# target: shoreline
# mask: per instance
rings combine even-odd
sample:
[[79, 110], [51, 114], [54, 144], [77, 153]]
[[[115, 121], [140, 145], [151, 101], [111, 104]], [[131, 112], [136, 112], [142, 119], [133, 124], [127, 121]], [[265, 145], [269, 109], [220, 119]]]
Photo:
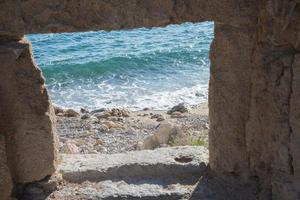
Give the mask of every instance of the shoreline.
[[[168, 141], [158, 142], [151, 148], [170, 146], [192, 145], [193, 146], [203, 146], [207, 147], [208, 141], [208, 131], [209, 127], [208, 110], [208, 103], [201, 103], [197, 105], [180, 107], [177, 112], [167, 113], [171, 110], [157, 110], [147, 109], [134, 111], [122, 108], [104, 109], [105, 108], [90, 111], [83, 109], [78, 113], [71, 109], [66, 110], [56, 107], [57, 123], [57, 129], [60, 140], [60, 152], [73, 154], [102, 153], [108, 154], [119, 153], [130, 151], [141, 150], [140, 147], [147, 140], [157, 134], [163, 134], [168, 137]], [[162, 126], [167, 127], [162, 131], [160, 130]], [[67, 112], [64, 114], [61, 112]]]

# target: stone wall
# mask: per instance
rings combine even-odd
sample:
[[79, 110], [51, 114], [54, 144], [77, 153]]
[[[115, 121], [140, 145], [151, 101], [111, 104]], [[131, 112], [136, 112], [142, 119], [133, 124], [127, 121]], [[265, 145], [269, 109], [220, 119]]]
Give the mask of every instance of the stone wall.
[[212, 63], [210, 85], [210, 117], [211, 121], [210, 144], [210, 164], [213, 170], [218, 172], [236, 174], [257, 177], [261, 187], [259, 199], [300, 199], [299, 159], [300, 145], [300, 134], [299, 130], [300, 122], [299, 92], [300, 88], [299, 60], [300, 56], [300, 2], [294, 1], [271, 1], [265, 0], [258, 2], [257, 24], [253, 28], [242, 26], [237, 27], [232, 24], [216, 24], [215, 39], [212, 46], [211, 55]]
[[255, 22], [255, 16], [253, 10], [254, 0], [153, 0], [90, 0], [86, 1], [80, 0], [54, 0], [50, 1], [32, 0], [21, 1], [1, 0], [0, 6], [7, 9], [0, 9], [0, 34], [5, 35], [22, 35], [30, 33], [70, 32], [77, 31], [105, 30], [122, 29], [126, 29], [138, 27], [143, 27], [164, 26], [170, 24], [186, 22], [197, 22], [206, 20], [228, 22], [232, 22], [236, 24], [247, 24]]
[[[55, 0], [51, 1], [31, 0], [21, 1], [1, 0], [0, 6], [7, 9], [0, 9], [0, 58], [1, 62], [0, 85], [0, 101], [1, 105], [0, 126], [1, 134], [5, 135], [5, 143], [0, 143], [0, 173], [5, 174], [4, 181], [0, 181], [0, 189], [3, 182], [12, 183], [32, 182], [54, 172], [56, 160], [55, 146], [56, 140], [54, 118], [51, 104], [40, 72], [32, 60], [30, 46], [22, 37], [28, 33], [65, 32], [75, 31], [124, 29], [138, 27], [162, 26], [173, 23], [190, 22], [209, 20], [215, 21], [215, 37], [211, 49], [211, 74], [209, 100], [211, 127], [210, 134], [210, 165], [213, 171], [220, 174], [229, 174], [258, 179], [261, 190], [258, 199], [299, 199], [300, 191], [300, 120], [300, 26], [300, 2], [296, 0], [140, 0]], [[1, 191], [5, 196], [10, 192]], [[12, 188], [12, 184], [8, 184], [8, 190]]]

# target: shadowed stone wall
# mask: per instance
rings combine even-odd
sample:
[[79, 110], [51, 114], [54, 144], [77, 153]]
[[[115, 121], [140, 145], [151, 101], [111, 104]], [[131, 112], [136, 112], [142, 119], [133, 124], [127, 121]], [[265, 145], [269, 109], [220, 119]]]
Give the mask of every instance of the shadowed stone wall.
[[0, 85], [0, 127], [2, 139], [0, 135], [0, 175], [5, 175], [0, 181], [0, 188], [6, 187], [5, 193], [0, 190], [0, 199], [6, 199], [12, 188], [12, 179], [14, 184], [38, 180], [54, 172], [56, 160], [55, 144], [56, 140], [53, 110], [40, 72], [33, 62], [29, 44], [22, 38], [24, 34], [39, 33], [122, 29], [138, 27], [162, 26], [173, 23], [194, 22], [208, 20], [215, 21], [215, 37], [211, 49], [211, 72], [209, 100], [211, 127], [210, 134], [210, 167], [215, 173], [238, 175], [244, 177], [256, 177], [261, 189], [258, 199], [298, 199], [300, 195], [300, 102], [300, 2], [295, 0], [135, 0], [56, 0], [50, 1], [32, 0], [20, 1], [2, 0], [0, 12], [0, 58], [1, 62]]

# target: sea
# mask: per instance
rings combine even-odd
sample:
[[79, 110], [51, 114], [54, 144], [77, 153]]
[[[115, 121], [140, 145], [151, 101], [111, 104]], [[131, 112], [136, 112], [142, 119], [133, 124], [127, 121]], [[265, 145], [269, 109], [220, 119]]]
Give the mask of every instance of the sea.
[[161, 110], [167, 109], [179, 103], [184, 103], [191, 105], [207, 102], [208, 98], [208, 86], [210, 65], [209, 54], [210, 45], [214, 37], [214, 22], [205, 22], [201, 23], [186, 23], [178, 25], [171, 25], [161, 28], [142, 28], [129, 30], [70, 33], [56, 34], [35, 34], [26, 36], [32, 43], [34, 58], [36, 63], [42, 70], [51, 99], [54, 104], [61, 107], [79, 109], [83, 107], [91, 109], [115, 107], [124, 107], [135, 110], [146, 108]]

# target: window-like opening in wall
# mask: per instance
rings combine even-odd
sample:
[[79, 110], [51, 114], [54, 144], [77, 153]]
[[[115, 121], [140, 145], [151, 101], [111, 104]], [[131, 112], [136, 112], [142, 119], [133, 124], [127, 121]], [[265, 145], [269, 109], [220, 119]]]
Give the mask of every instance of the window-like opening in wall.
[[[171, 25], [163, 28], [141, 29], [105, 32], [106, 31], [78, 33], [28, 35], [27, 38], [32, 42], [35, 61], [43, 71], [51, 98], [56, 107], [58, 132], [61, 140], [61, 152], [68, 153], [72, 151], [79, 153], [114, 153], [137, 149], [154, 148], [166, 145], [186, 145], [207, 146], [207, 135], [209, 127], [207, 101], [209, 73], [209, 52], [210, 44], [213, 38], [213, 22], [208, 22], [193, 24], [187, 23], [179, 25]], [[160, 134], [162, 128], [164, 133], [170, 135], [166, 141], [158, 141], [147, 144], [147, 139], [154, 134]], [[172, 126], [180, 126], [181, 131], [174, 131]], [[158, 126], [161, 122], [166, 127]], [[179, 104], [176, 108], [170, 109]]]

